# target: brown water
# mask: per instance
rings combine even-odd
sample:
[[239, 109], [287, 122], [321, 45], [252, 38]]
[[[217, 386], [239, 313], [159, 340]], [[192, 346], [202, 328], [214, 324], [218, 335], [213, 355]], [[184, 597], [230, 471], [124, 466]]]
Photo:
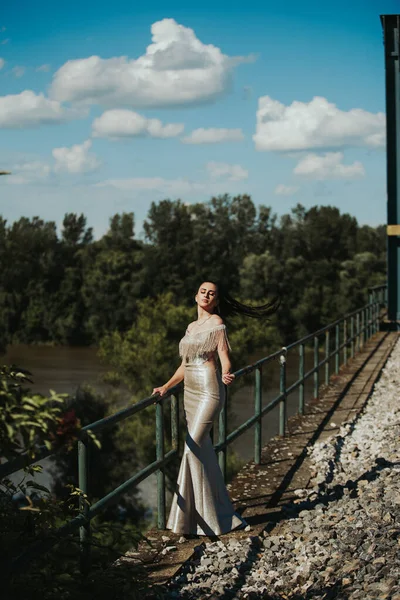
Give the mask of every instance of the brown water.
[[[32, 373], [34, 382], [30, 387], [33, 392], [47, 394], [51, 388], [57, 392], [73, 394], [80, 385], [87, 383], [106, 396], [112, 388], [101, 380], [107, 366], [101, 365], [96, 348], [36, 346], [20, 344], [9, 346], [2, 360], [3, 364], [16, 364]], [[246, 377], [246, 386], [241, 388], [234, 384], [230, 388], [228, 420], [228, 432], [250, 418], [254, 413], [254, 373]], [[279, 394], [279, 361], [274, 361], [264, 368], [263, 381], [263, 402], [264, 406]], [[246, 462], [254, 456], [254, 428], [250, 428], [230, 446], [241, 461]], [[263, 418], [262, 437], [264, 442], [278, 433], [279, 413], [277, 408]], [[296, 353], [288, 354], [287, 367], [287, 382], [288, 386], [298, 378], [298, 366]], [[153, 476], [141, 485], [143, 496], [155, 498], [155, 480]], [[298, 391], [288, 398], [287, 412], [289, 416], [297, 411], [298, 401]], [[306, 384], [305, 392], [306, 400], [312, 394], [312, 378]], [[312, 367], [312, 355], [306, 355], [306, 372]], [[48, 485], [49, 479], [45, 473], [42, 482]], [[125, 390], [126, 402], [130, 396]], [[259, 357], [253, 357], [254, 361]], [[45, 461], [43, 465], [46, 471]]]
[[10, 364], [14, 363], [32, 373], [34, 384], [30, 386], [33, 392], [47, 394], [50, 388], [60, 393], [73, 394], [81, 383], [89, 383], [98, 391], [105, 394], [112, 388], [102, 382], [102, 376], [107, 368], [101, 364], [95, 348], [70, 347], [66, 346], [39, 346], [20, 344], [8, 346], [6, 354], [2, 358], [3, 363]]

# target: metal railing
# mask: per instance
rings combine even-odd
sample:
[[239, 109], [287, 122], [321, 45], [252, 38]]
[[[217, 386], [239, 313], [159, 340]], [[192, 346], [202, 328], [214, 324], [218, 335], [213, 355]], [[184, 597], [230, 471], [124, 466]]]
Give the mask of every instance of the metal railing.
[[[227, 420], [228, 388], [224, 386], [223, 404], [219, 417], [218, 442], [214, 447], [219, 456], [219, 463], [223, 474], [226, 479], [227, 450], [230, 445], [250, 428], [254, 427], [254, 462], [260, 465], [262, 446], [262, 419], [275, 408], [279, 406], [279, 435], [284, 436], [286, 432], [288, 396], [298, 389], [298, 414], [304, 414], [305, 402], [305, 382], [313, 376], [313, 396], [318, 399], [320, 383], [320, 370], [324, 366], [324, 383], [328, 386], [331, 374], [331, 360], [334, 359], [334, 373], [338, 374], [341, 364], [346, 365], [364, 345], [368, 339], [378, 331], [382, 308], [387, 305], [387, 287], [383, 285], [369, 289], [369, 303], [315, 332], [250, 365], [238, 370], [235, 374], [235, 380], [253, 372], [255, 376], [254, 414], [231, 433], [227, 433]], [[73, 531], [80, 530], [81, 571], [88, 572], [90, 557], [90, 520], [112, 503], [152, 474], [157, 472], [157, 528], [166, 529], [165, 469], [168, 463], [178, 457], [180, 441], [179, 428], [179, 397], [184, 387], [180, 383], [163, 396], [151, 396], [110, 416], [83, 427], [78, 445], [79, 487], [85, 495], [89, 495], [88, 474], [90, 467], [88, 459], [88, 445], [92, 442], [86, 431], [97, 433], [126, 419], [155, 404], [156, 459], [98, 501], [91, 505], [81, 499], [79, 515], [67, 523], [46, 539], [33, 544], [12, 562], [11, 573], [20, 572], [36, 557], [45, 552]], [[273, 361], [279, 361], [280, 379], [279, 394], [263, 407], [263, 401], [262, 368]], [[38, 451], [34, 460], [23, 456], [0, 466], [0, 479], [54, 453], [43, 447]], [[286, 359], [288, 352], [298, 349], [298, 379], [288, 387], [286, 381]], [[165, 437], [164, 406], [170, 399], [171, 449], [165, 453]], [[305, 372], [307, 345], [311, 345], [313, 356], [313, 367]]]
[[[354, 359], [355, 351], [359, 352], [367, 340], [379, 330], [379, 322], [381, 318], [381, 310], [387, 303], [387, 286], [377, 286], [369, 289], [369, 303], [321, 329], [242, 369], [235, 373], [236, 379], [255, 371], [254, 415], [227, 436], [227, 410], [228, 390], [225, 385], [225, 397], [219, 420], [219, 442], [214, 448], [219, 454], [219, 461], [222, 472], [226, 477], [226, 463], [227, 447], [248, 429], [254, 426], [254, 463], [260, 465], [262, 445], [262, 418], [277, 406], [279, 407], [279, 421], [278, 434], [284, 436], [286, 432], [288, 396], [298, 389], [298, 414], [304, 414], [305, 400], [305, 382], [313, 375], [313, 397], [319, 399], [320, 369], [325, 366], [324, 381], [325, 385], [329, 384], [331, 374], [330, 363], [334, 357], [334, 373], [339, 374], [340, 365], [347, 365], [349, 357]], [[280, 385], [279, 394], [266, 405], [262, 407], [262, 369], [273, 360], [279, 360], [279, 377]], [[286, 382], [287, 378], [286, 359], [288, 352], [298, 348], [298, 379], [287, 388]], [[311, 344], [313, 355], [313, 367], [305, 373], [306, 344]], [[324, 357], [320, 359], [322, 343]]]

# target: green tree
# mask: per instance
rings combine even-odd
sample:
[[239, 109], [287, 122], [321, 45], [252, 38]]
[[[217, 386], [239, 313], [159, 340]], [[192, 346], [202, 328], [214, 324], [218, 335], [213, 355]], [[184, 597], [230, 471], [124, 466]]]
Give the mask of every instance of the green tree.
[[340, 266], [340, 286], [338, 292], [338, 312], [349, 312], [367, 303], [368, 299], [367, 292], [368, 288], [377, 285], [381, 285], [385, 283], [385, 258], [370, 252], [362, 252], [357, 254], [350, 260], [343, 261]]
[[97, 343], [105, 333], [115, 330], [124, 331], [131, 325], [135, 318], [137, 299], [144, 293], [142, 272], [143, 252], [141, 244], [134, 239], [134, 220], [133, 213], [116, 215], [110, 220], [110, 228], [104, 237], [89, 248], [83, 255], [83, 280], [81, 292], [85, 306], [87, 318], [85, 325], [85, 330], [90, 339]]
[[92, 228], [87, 227], [87, 221], [83, 214], [67, 213], [64, 218], [61, 233], [61, 239], [58, 246], [57, 259], [57, 276], [53, 278], [54, 284], [54, 290], [49, 302], [48, 313], [51, 324], [50, 338], [59, 343], [76, 345], [87, 344], [90, 340], [85, 334], [84, 326], [86, 314], [81, 291], [83, 280], [82, 256], [86, 249], [90, 247], [93, 241]]
[[8, 229], [3, 243], [5, 247], [3, 259], [1, 278], [1, 286], [6, 292], [3, 297], [3, 303], [9, 316], [8, 330], [13, 339], [21, 341], [44, 341], [47, 337], [46, 310], [45, 301], [52, 289], [55, 266], [54, 260], [57, 243], [56, 224], [52, 222], [47, 223], [35, 216], [32, 220], [22, 218], [15, 222]]
[[[166, 200], [152, 204], [144, 224], [145, 242], [135, 239], [133, 213], [116, 214], [112, 217], [107, 233], [95, 241], [83, 215], [67, 214], [64, 219], [61, 235], [58, 239], [55, 224], [36, 217], [32, 219], [22, 218], [8, 226], [4, 219], [0, 219], [0, 347], [10, 341], [55, 343], [80, 345], [97, 344], [105, 334], [128, 331], [135, 324], [138, 301], [169, 292], [173, 293], [182, 305], [191, 305], [199, 283], [205, 279], [217, 279], [226, 284], [233, 294], [257, 300], [278, 293], [283, 301], [277, 328], [286, 341], [320, 327], [341, 314], [344, 306], [356, 307], [364, 296], [342, 282], [342, 265], [361, 254], [370, 253], [377, 258], [370, 263], [370, 278], [359, 275], [368, 288], [369, 281], [382, 281], [386, 271], [386, 235], [384, 227], [359, 226], [354, 218], [330, 206], [315, 206], [308, 209], [299, 204], [278, 219], [268, 206], [255, 206], [248, 195], [232, 196], [225, 194], [211, 199], [207, 203], [186, 204], [181, 201]], [[350, 269], [364, 268], [357, 258], [357, 266]]]

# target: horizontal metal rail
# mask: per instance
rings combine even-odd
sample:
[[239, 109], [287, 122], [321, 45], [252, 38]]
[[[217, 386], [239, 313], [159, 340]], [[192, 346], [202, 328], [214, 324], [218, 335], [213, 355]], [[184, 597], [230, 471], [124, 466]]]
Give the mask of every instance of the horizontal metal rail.
[[[108, 417], [106, 417], [81, 428], [79, 435], [80, 439], [86, 439], [88, 431], [96, 433], [119, 423], [134, 415], [157, 402], [163, 403], [172, 396], [182, 391], [184, 385], [180, 384], [169, 390], [166, 394], [161, 397], [157, 396], [151, 396], [119, 411]], [[5, 477], [37, 462], [55, 454], [54, 450], [49, 449], [45, 446], [40, 446], [35, 452], [34, 456], [26, 455], [22, 455], [12, 460], [0, 465], [0, 480]]]
[[[347, 364], [347, 348], [352, 347], [352, 359], [355, 353], [355, 345], [359, 350], [372, 335], [378, 331], [381, 317], [380, 310], [386, 303], [387, 299], [386, 286], [376, 286], [369, 289], [369, 302], [362, 307], [349, 313], [315, 332], [307, 335], [276, 352], [261, 359], [250, 365], [246, 366], [235, 372], [235, 379], [256, 371], [255, 390], [255, 414], [229, 434], [225, 433], [215, 446], [216, 452], [220, 454], [220, 467], [226, 477], [226, 454], [228, 446], [249, 429], [255, 427], [255, 443], [254, 460], [256, 464], [260, 464], [262, 443], [261, 436], [261, 431], [258, 425], [263, 417], [279, 405], [279, 435], [285, 435], [286, 427], [287, 397], [299, 388], [299, 414], [304, 414], [304, 384], [310, 377], [314, 376], [314, 397], [318, 398], [320, 368], [325, 367], [325, 383], [329, 384], [330, 374], [330, 360], [336, 359], [335, 371], [339, 372], [339, 364]], [[281, 386], [280, 393], [263, 408], [259, 396], [263, 395], [257, 380], [257, 374], [265, 364], [280, 359], [280, 376]], [[287, 388], [286, 384], [286, 359], [288, 352], [300, 348], [299, 365], [299, 378]], [[305, 373], [305, 346], [312, 342], [314, 347], [314, 366]], [[326, 341], [324, 357], [319, 360], [320, 340], [324, 336]], [[331, 349], [333, 337], [331, 332], [335, 332], [336, 343], [334, 349]], [[228, 399], [228, 390], [226, 389], [223, 411], [225, 410]], [[348, 335], [347, 324], [351, 323], [352, 334]], [[359, 325], [363, 315], [363, 326]], [[341, 353], [343, 359], [341, 363], [340, 358]]]
[[[228, 400], [228, 388], [224, 386], [223, 404], [219, 419], [219, 440], [214, 447], [219, 456], [219, 464], [226, 479], [227, 449], [232, 443], [250, 428], [255, 427], [254, 444], [254, 460], [257, 465], [261, 463], [262, 435], [261, 423], [264, 416], [279, 405], [279, 434], [283, 436], [286, 432], [287, 410], [287, 397], [298, 389], [299, 393], [298, 413], [303, 415], [305, 407], [305, 381], [314, 376], [314, 397], [318, 399], [320, 369], [325, 366], [325, 384], [329, 384], [331, 360], [335, 359], [335, 373], [339, 372], [340, 364], [347, 365], [349, 349], [351, 359], [379, 329], [381, 310], [387, 303], [387, 286], [376, 286], [369, 289], [369, 303], [313, 333], [309, 334], [285, 347], [235, 372], [235, 380], [255, 371], [254, 415], [231, 432], [227, 434]], [[156, 460], [139, 471], [108, 494], [91, 505], [82, 501], [79, 515], [44, 539], [32, 545], [11, 563], [11, 573], [17, 573], [27, 567], [31, 560], [47, 551], [70, 533], [80, 528], [81, 571], [86, 574], [90, 567], [90, 521], [108, 506], [152, 474], [157, 472], [158, 528], [165, 529], [166, 520], [165, 503], [165, 466], [178, 456], [180, 444], [179, 427], [179, 396], [183, 386], [179, 384], [162, 396], [151, 396], [82, 428], [78, 445], [79, 488], [89, 496], [88, 481], [89, 464], [88, 457], [88, 447], [91, 442], [88, 431], [96, 433], [122, 422], [155, 404], [156, 408], [155, 426], [156, 430]], [[279, 360], [280, 378], [280, 393], [266, 405], [262, 407], [262, 370], [267, 364]], [[0, 479], [55, 453], [45, 447], [40, 447], [34, 457], [21, 456], [11, 462], [0, 465]], [[288, 352], [299, 349], [299, 378], [287, 388], [286, 381], [286, 360]], [[165, 431], [164, 408], [167, 399], [171, 399], [171, 435], [172, 449], [165, 454], [164, 435]], [[306, 345], [311, 343], [314, 357], [314, 366], [305, 373]], [[325, 339], [325, 356], [320, 360], [321, 337]]]

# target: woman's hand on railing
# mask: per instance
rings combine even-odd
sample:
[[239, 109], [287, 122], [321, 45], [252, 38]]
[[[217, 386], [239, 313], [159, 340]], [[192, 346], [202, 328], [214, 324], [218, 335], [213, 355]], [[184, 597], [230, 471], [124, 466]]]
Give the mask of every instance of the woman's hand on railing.
[[235, 375], [229, 372], [222, 374], [222, 382], [226, 385], [230, 385], [233, 381], [235, 379]]
[[166, 385], [162, 385], [164, 386], [154, 388], [152, 392], [152, 395], [159, 394], [160, 396], [164, 396], [168, 389]]

